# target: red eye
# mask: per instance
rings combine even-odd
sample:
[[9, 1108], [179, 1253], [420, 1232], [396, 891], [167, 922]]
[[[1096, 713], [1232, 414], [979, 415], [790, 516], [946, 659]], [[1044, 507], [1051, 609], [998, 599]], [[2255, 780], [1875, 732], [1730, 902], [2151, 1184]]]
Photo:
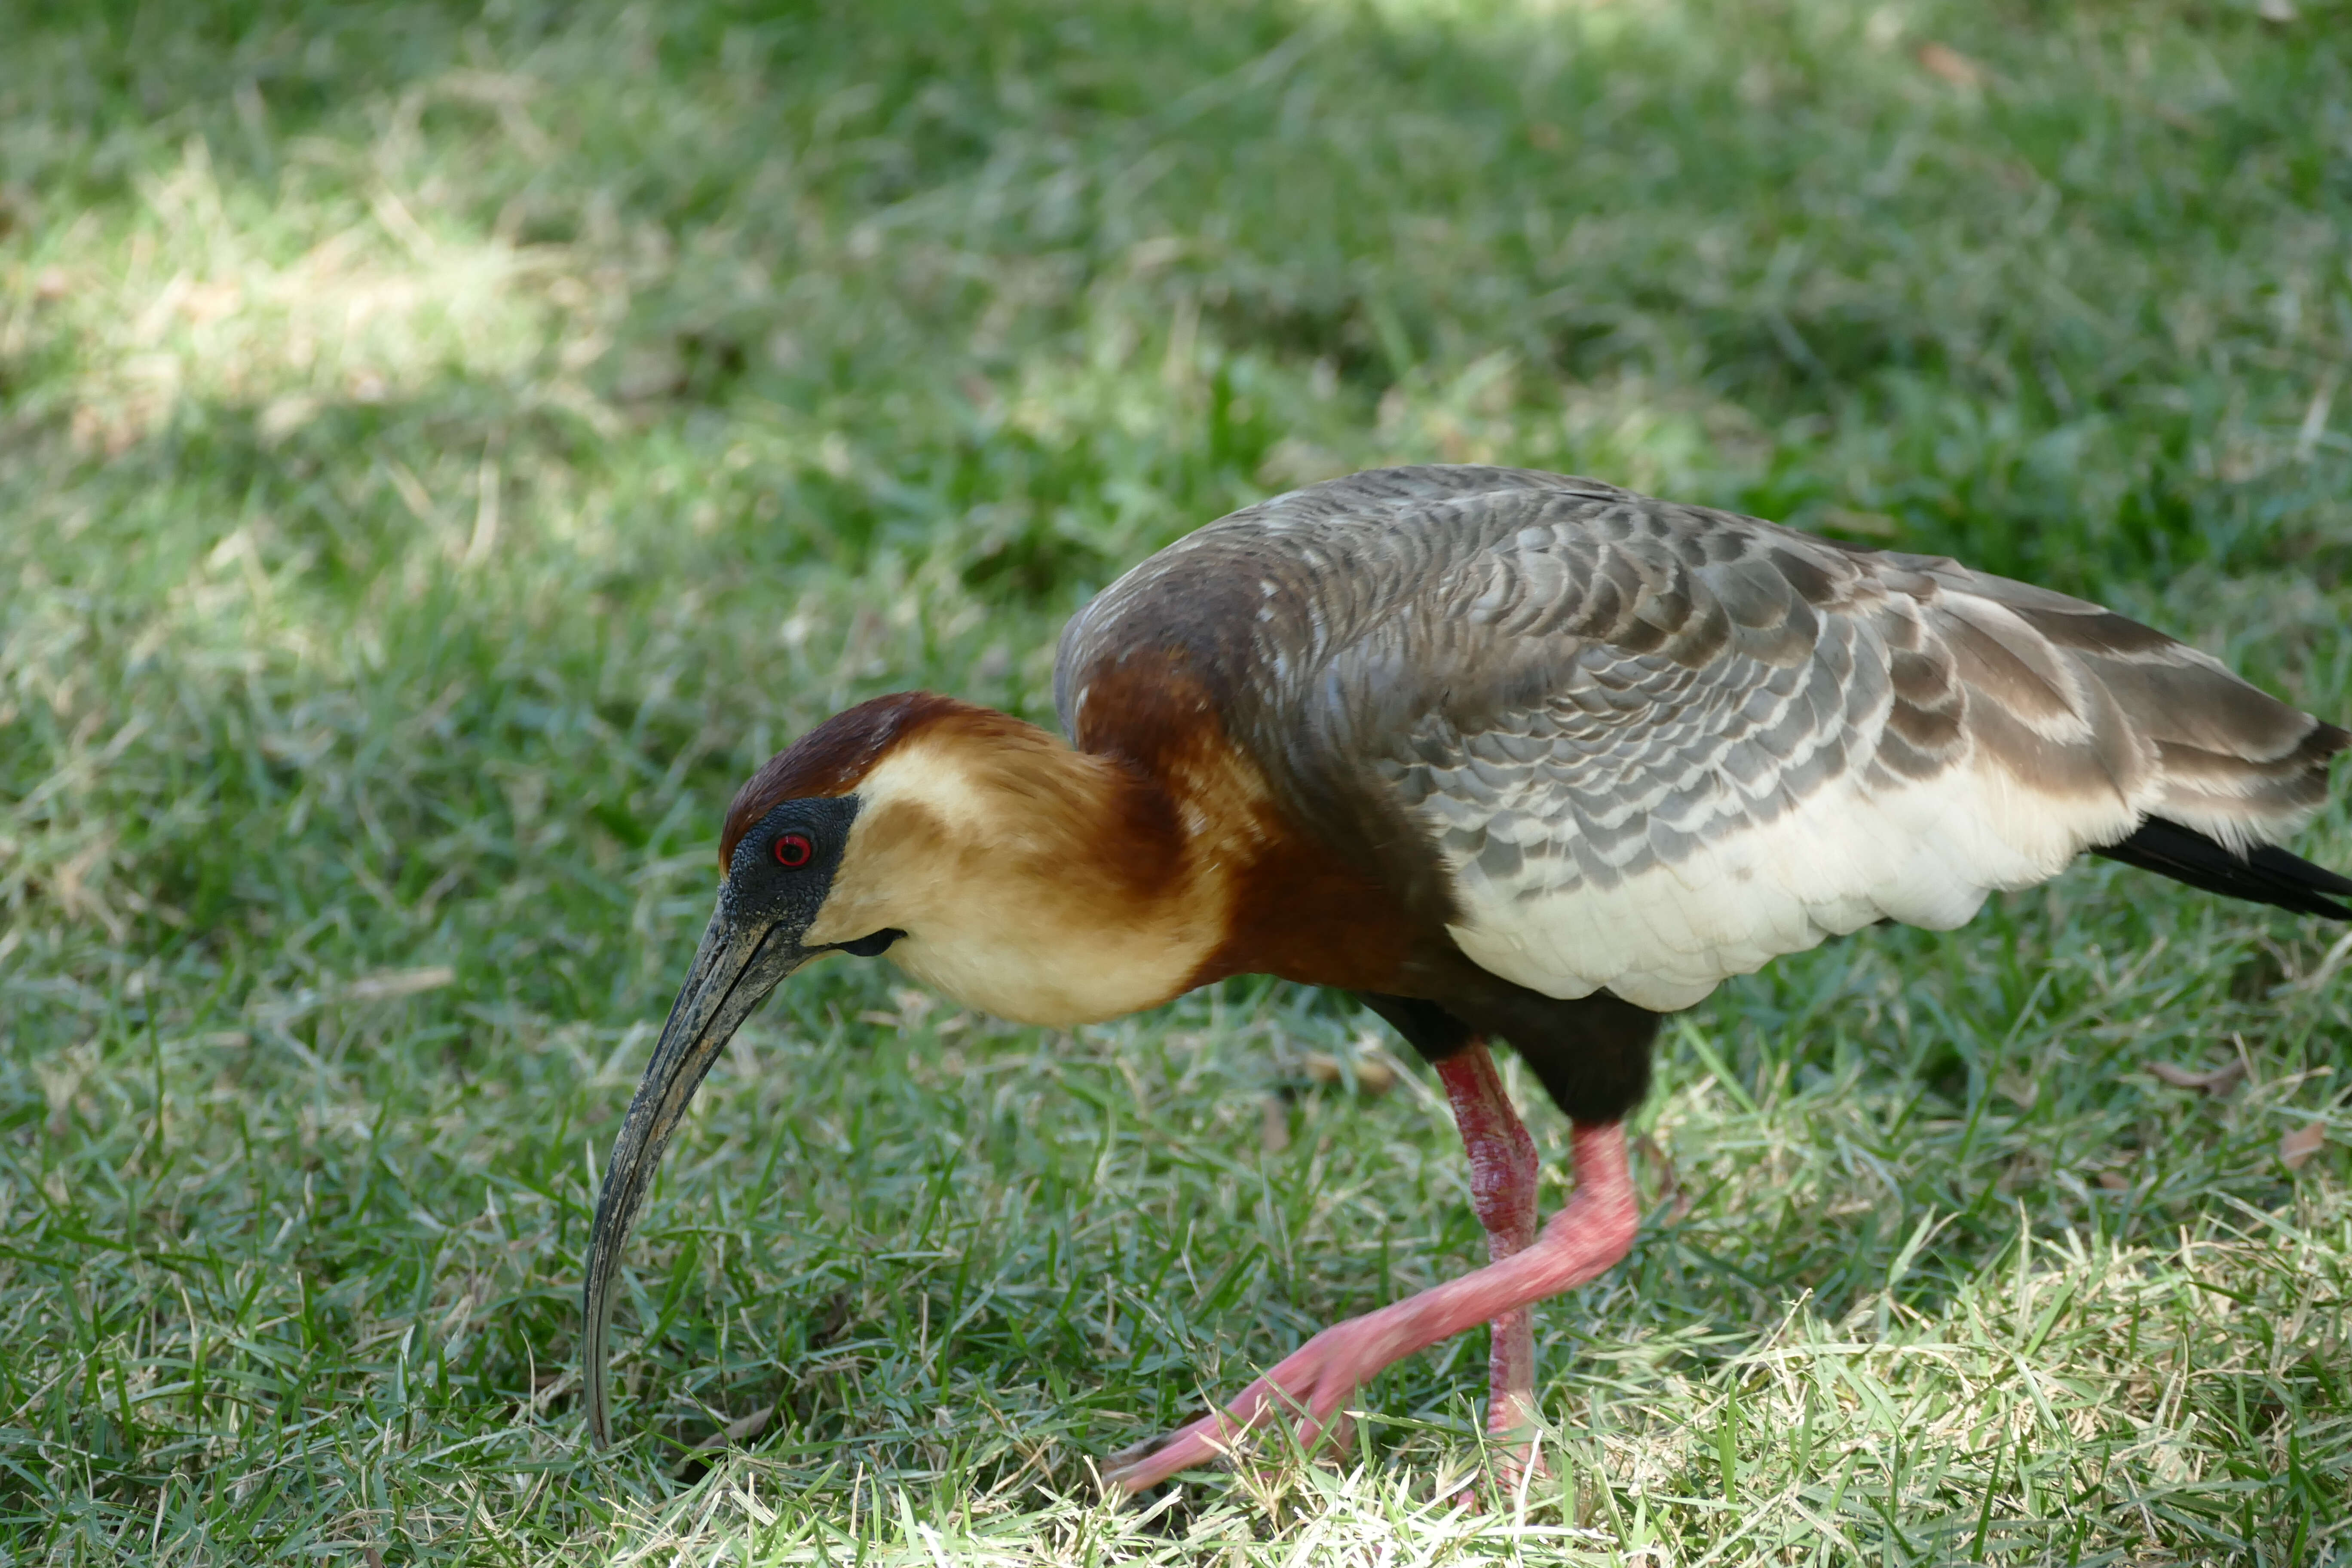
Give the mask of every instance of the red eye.
[[773, 854], [777, 863], [787, 868], [799, 868], [807, 865], [813, 858], [814, 848], [810, 839], [799, 834], [785, 834], [779, 837], [773, 843]]

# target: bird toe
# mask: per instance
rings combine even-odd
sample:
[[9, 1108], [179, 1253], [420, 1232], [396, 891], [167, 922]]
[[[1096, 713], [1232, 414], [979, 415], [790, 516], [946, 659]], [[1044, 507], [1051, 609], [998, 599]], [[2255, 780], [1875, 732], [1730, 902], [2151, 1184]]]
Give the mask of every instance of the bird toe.
[[1352, 1446], [1353, 1424], [1341, 1407], [1371, 1370], [1358, 1352], [1357, 1321], [1326, 1329], [1220, 1410], [1196, 1420], [1166, 1437], [1137, 1445], [1109, 1457], [1105, 1487], [1133, 1495], [1183, 1470], [1229, 1463], [1237, 1443], [1255, 1429], [1279, 1426], [1301, 1453], [1348, 1451]]

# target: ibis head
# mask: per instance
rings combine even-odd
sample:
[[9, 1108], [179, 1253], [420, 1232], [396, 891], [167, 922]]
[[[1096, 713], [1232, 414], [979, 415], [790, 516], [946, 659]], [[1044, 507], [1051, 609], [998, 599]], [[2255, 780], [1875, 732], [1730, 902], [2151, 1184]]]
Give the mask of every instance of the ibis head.
[[810, 930], [824, 907], [860, 803], [853, 796], [786, 801], [772, 808], [734, 845], [717, 903], [614, 1148], [595, 1214], [585, 1292], [591, 1431], [600, 1447], [609, 1436], [602, 1370], [621, 1241], [635, 1216], [668, 1141], [710, 1066], [744, 1020], [780, 982], [820, 953], [841, 949], [879, 952], [896, 933], [878, 931], [865, 940], [811, 946]]
[[1013, 1021], [1064, 1026], [1117, 1016], [1165, 1001], [1193, 984], [1224, 931], [1214, 848], [1194, 844], [1145, 779], [1115, 761], [1079, 753], [1021, 720], [923, 692], [878, 699], [835, 717], [763, 766], [739, 792], [722, 833], [722, 879], [709, 921], [617, 1138], [598, 1198], [584, 1290], [589, 1428], [600, 1446], [610, 1436], [603, 1372], [621, 1247], [646, 1196], [667, 1144], [705, 1076], [746, 1018], [793, 972], [829, 954], [890, 955], [908, 974], [965, 1004]]

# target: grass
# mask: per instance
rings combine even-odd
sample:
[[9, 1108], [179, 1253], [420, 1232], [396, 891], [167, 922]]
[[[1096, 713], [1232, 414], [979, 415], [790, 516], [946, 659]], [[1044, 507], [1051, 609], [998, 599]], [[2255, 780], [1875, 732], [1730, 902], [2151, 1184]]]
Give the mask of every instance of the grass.
[[[718, 809], [759, 758], [846, 700], [925, 684], [1044, 718], [1058, 621], [1127, 561], [1267, 489], [1387, 459], [1497, 459], [1568, 469], [2032, 576], [2153, 617], [2320, 712], [2352, 716], [2352, 13], [2338, 0], [1966, 5], [1933, 0], [1297, 1], [396, 5], [17, 5], [0, 71], [0, 1563], [1423, 1562], [2323, 1564], [2352, 1558], [2352, 1021], [2338, 933], [2099, 867], [1997, 903], [1961, 934], [1873, 931], [1731, 985], [1666, 1033], [1641, 1168], [1653, 1205], [1628, 1266], [1538, 1314], [1554, 1480], [1515, 1509], [1465, 1514], [1484, 1352], [1471, 1335], [1374, 1383], [1358, 1461], [1211, 1479], [1146, 1511], [1098, 1504], [1091, 1466], [1343, 1315], [1466, 1267], [1479, 1253], [1456, 1140], [1424, 1077], [1375, 1098], [1307, 1074], [1309, 1051], [1353, 1059], [1370, 1024], [1333, 999], [1236, 982], [1148, 1017], [1061, 1037], [952, 1014], [874, 964], [835, 963], [788, 986], [712, 1074], [635, 1239], [618, 1342], [623, 1448], [585, 1453], [572, 1366], [588, 1205], [619, 1115], [708, 909]], [[2150, 1074], [2237, 1060], [2244, 1080], [2209, 1096]], [[2352, 863], [2340, 805], [2300, 847]]]

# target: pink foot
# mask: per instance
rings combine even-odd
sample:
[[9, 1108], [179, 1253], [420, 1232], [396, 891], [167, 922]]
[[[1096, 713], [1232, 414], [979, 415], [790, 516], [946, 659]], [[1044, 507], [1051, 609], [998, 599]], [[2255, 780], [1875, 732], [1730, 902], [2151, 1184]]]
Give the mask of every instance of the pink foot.
[[[1539, 1421], [1533, 1389], [1534, 1353], [1531, 1308], [1521, 1308], [1491, 1320], [1490, 1394], [1486, 1427], [1492, 1449], [1494, 1479], [1498, 1491], [1507, 1498], [1517, 1495], [1528, 1481], [1544, 1479], [1549, 1472], [1534, 1437]], [[1465, 1507], [1477, 1507], [1475, 1495], [1466, 1489], [1456, 1498]]]
[[1105, 1475], [1106, 1484], [1133, 1492], [1148, 1488], [1180, 1471], [1210, 1464], [1230, 1454], [1248, 1432], [1282, 1423], [1304, 1449], [1327, 1441], [1344, 1453], [1350, 1440], [1349, 1423], [1341, 1409], [1364, 1382], [1388, 1363], [1376, 1312], [1327, 1328], [1251, 1384], [1223, 1411], [1213, 1413], [1142, 1448], [1140, 1454]]
[[[1106, 1485], [1133, 1493], [1228, 1454], [1247, 1432], [1275, 1419], [1288, 1419], [1302, 1444], [1328, 1434], [1343, 1441], [1343, 1407], [1367, 1379], [1398, 1360], [1475, 1324], [1523, 1313], [1533, 1302], [1583, 1283], [1614, 1265], [1629, 1248], [1639, 1219], [1619, 1123], [1577, 1126], [1572, 1139], [1578, 1188], [1533, 1244], [1471, 1273], [1385, 1308], [1326, 1329], [1250, 1385], [1225, 1408], [1184, 1426], [1163, 1442], [1106, 1473]], [[1490, 1414], [1490, 1430], [1507, 1416], [1513, 1430], [1523, 1430], [1531, 1415], [1532, 1337], [1511, 1328], [1503, 1337], [1495, 1371], [1512, 1383]]]

